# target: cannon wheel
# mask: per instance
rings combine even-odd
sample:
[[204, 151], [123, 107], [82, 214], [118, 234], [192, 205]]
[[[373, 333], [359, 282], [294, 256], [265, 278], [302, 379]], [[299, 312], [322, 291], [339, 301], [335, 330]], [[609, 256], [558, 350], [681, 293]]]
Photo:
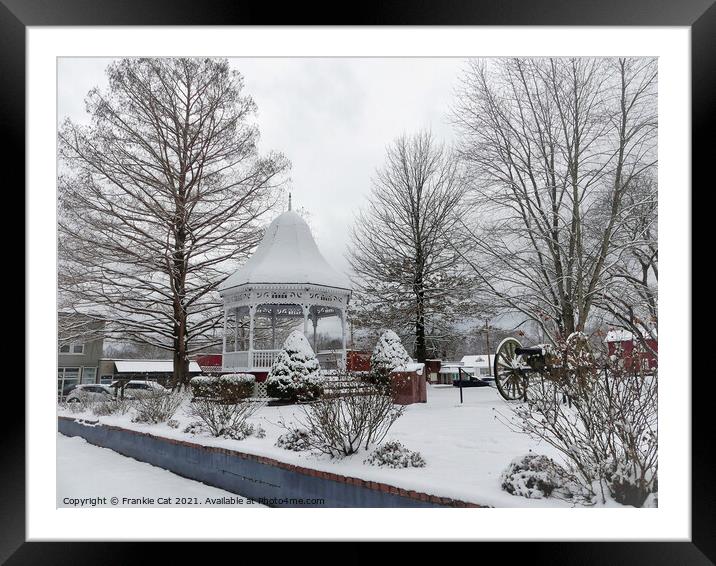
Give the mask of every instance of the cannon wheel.
[[509, 400], [519, 400], [524, 398], [526, 385], [526, 377], [520, 369], [524, 366], [521, 355], [514, 354], [517, 347], [521, 347], [520, 342], [513, 338], [505, 338], [499, 345], [496, 351], [494, 362], [494, 368], [495, 383], [499, 392], [504, 399]]

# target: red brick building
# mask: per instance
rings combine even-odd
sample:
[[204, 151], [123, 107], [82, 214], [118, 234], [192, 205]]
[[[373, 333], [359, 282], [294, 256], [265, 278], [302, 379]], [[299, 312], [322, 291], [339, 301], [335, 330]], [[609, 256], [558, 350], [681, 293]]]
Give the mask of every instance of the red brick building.
[[630, 331], [623, 330], [610, 330], [607, 334], [605, 341], [607, 345], [607, 351], [609, 356], [620, 356], [624, 361], [624, 368], [629, 371], [636, 370], [639, 366], [645, 371], [654, 371], [658, 366], [658, 341], [653, 338], [646, 339], [646, 347], [639, 339], [635, 339]]

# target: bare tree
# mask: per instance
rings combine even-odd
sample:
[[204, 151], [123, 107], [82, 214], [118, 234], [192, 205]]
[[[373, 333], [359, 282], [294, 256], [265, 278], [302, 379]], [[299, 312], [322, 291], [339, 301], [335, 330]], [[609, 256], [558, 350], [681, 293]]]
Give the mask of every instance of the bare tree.
[[386, 163], [376, 174], [367, 207], [358, 214], [354, 225], [349, 262], [356, 276], [354, 283], [357, 292], [356, 303], [360, 307], [352, 319], [357, 326], [392, 328], [414, 346], [415, 357], [422, 362], [427, 357], [428, 341], [439, 342], [448, 336], [455, 322], [469, 313], [473, 277], [466, 274], [459, 256], [449, 243], [457, 234], [460, 226], [456, 216], [463, 211], [466, 184], [453, 153], [437, 142], [429, 132], [421, 132], [416, 135], [399, 137], [387, 150]]
[[275, 193], [289, 164], [279, 153], [260, 157], [257, 150], [258, 128], [249, 121], [256, 108], [251, 98], [242, 94], [243, 80], [239, 73], [230, 69], [228, 60], [179, 58], [173, 59], [122, 59], [107, 66], [108, 91], [91, 90], [85, 103], [92, 122], [86, 126], [66, 120], [59, 133], [60, 176], [59, 181], [59, 283], [61, 303], [104, 322], [108, 337], [148, 344], [173, 352], [175, 385], [187, 382], [189, 354], [213, 342], [221, 313], [215, 288], [235, 262], [247, 256], [261, 236], [261, 220], [275, 203]]
[[609, 323], [629, 331], [641, 348], [655, 354], [651, 340], [657, 338], [658, 326], [658, 279], [657, 198], [656, 181], [650, 174], [636, 180], [632, 191], [625, 195], [625, 202], [630, 211], [624, 222], [624, 228], [620, 234], [621, 238], [613, 253], [614, 260], [609, 262], [608, 280], [601, 295], [600, 294], [594, 304], [604, 312]]
[[656, 61], [652, 59], [579, 59], [514, 59], [485, 62], [469, 62], [452, 116], [461, 135], [460, 155], [473, 174], [473, 196], [481, 211], [479, 221], [470, 226], [469, 254], [465, 253], [489, 296], [500, 305], [538, 323], [547, 337], [565, 336], [584, 329], [593, 308], [623, 255], [618, 252], [638, 203], [629, 195], [636, 195], [634, 182], [656, 167]]

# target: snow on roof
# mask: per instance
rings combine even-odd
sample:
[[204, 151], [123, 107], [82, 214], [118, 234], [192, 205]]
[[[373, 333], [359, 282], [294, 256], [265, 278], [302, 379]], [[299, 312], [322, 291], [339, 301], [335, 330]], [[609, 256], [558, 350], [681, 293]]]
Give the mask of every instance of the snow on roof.
[[467, 355], [462, 358], [461, 362], [464, 366], [473, 367], [488, 367], [488, 359], [487, 355]]
[[[173, 364], [172, 360], [115, 360], [116, 371], [120, 373], [167, 373], [173, 371]], [[189, 361], [189, 372], [201, 372], [200, 366], [194, 361]]]
[[629, 341], [633, 340], [633, 334], [626, 330], [621, 329], [619, 330], [610, 330], [607, 334], [605, 338], [605, 342], [616, 342]]
[[350, 282], [346, 276], [333, 269], [321, 254], [306, 222], [296, 212], [288, 211], [275, 218], [269, 226], [255, 251], [245, 264], [219, 286], [220, 291], [241, 285], [253, 283], [304, 283], [346, 289], [350, 289]]
[[459, 367], [464, 369], [465, 365], [461, 362], [442, 362], [438, 373], [458, 373]]
[[419, 375], [422, 375], [424, 367], [424, 364], [422, 363], [411, 362], [395, 368], [392, 372], [415, 372]]

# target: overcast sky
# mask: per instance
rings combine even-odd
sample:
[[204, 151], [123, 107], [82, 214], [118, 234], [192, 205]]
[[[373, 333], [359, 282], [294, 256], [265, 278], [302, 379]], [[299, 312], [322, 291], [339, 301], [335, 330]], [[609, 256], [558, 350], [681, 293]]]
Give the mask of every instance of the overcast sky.
[[[386, 145], [402, 134], [429, 127], [437, 138], [449, 143], [453, 141], [453, 133], [446, 116], [452, 102], [454, 87], [465, 60], [444, 58], [232, 58], [231, 63], [245, 77], [245, 92], [253, 97], [258, 107], [257, 121], [261, 132], [260, 151], [275, 150], [284, 153], [292, 163], [290, 184], [294, 208], [303, 207], [308, 210], [314, 235], [323, 254], [334, 267], [345, 271], [347, 267], [344, 257], [349, 241], [349, 231], [355, 212], [365, 203], [375, 170], [383, 163]], [[58, 122], [67, 117], [77, 121], [87, 121], [83, 99], [93, 86], [106, 87], [105, 68], [111, 60], [102, 58], [59, 58], [58, 63]]]

